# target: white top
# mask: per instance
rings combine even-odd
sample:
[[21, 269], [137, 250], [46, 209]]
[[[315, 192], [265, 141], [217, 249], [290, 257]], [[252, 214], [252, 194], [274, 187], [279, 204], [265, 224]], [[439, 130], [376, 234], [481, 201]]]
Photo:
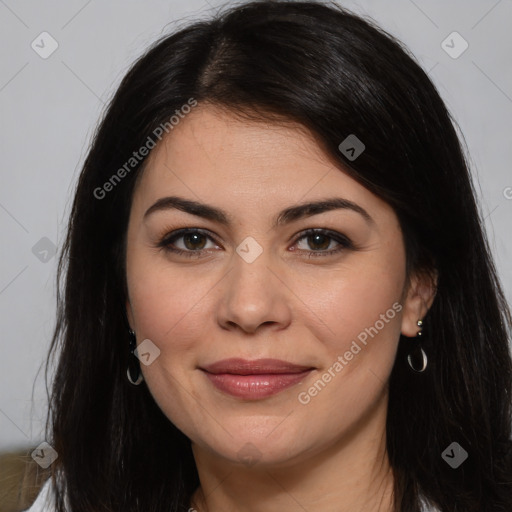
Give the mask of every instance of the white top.
[[50, 490], [52, 481], [50, 477], [45, 483], [41, 489], [34, 503], [26, 512], [54, 512], [54, 504], [53, 500], [50, 500], [51, 496]]
[[[51, 484], [51, 478], [46, 481], [41, 490], [36, 500], [32, 506], [24, 512], [55, 512], [54, 503], [50, 492]], [[422, 512], [441, 512], [436, 508], [426, 508], [424, 501], [420, 498], [421, 503], [422, 507]]]

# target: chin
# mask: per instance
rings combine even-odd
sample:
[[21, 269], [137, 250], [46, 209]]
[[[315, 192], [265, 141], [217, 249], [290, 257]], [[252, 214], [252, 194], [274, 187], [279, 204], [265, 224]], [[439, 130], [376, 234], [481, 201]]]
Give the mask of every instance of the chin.
[[[211, 434], [204, 437], [199, 435], [194, 443], [215, 457], [224, 459], [230, 463], [256, 469], [273, 467], [273, 468], [290, 466], [307, 452], [311, 451], [313, 447], [308, 445], [306, 439], [300, 433], [300, 429], [296, 429], [291, 425], [282, 428], [276, 427], [284, 418], [280, 418], [278, 423], [274, 420], [272, 429], [261, 428], [251, 431], [247, 424], [240, 424], [236, 426], [232, 423], [225, 423], [226, 430], [220, 427], [217, 431], [217, 436], [212, 438]], [[297, 439], [301, 439], [302, 443], [298, 446]], [[228, 433], [232, 433], [231, 437]]]

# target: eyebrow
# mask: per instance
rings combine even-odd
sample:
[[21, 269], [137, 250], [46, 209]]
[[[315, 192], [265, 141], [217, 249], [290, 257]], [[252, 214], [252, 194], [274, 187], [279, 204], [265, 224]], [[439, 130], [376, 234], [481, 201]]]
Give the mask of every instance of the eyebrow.
[[[283, 225], [288, 224], [303, 218], [329, 211], [340, 209], [351, 210], [361, 215], [369, 225], [374, 225], [375, 221], [364, 208], [353, 202], [343, 198], [336, 197], [312, 202], [309, 202], [289, 207], [281, 211], [274, 220], [273, 228]], [[163, 211], [175, 209], [228, 226], [233, 223], [233, 217], [219, 208], [206, 204], [176, 196], [171, 196], [158, 199], [144, 214], [143, 219], [158, 211]]]

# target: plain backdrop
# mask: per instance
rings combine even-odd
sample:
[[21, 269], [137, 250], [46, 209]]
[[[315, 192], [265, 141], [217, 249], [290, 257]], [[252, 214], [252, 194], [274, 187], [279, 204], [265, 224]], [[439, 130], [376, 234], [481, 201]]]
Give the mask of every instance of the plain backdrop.
[[[55, 281], [57, 258], [53, 253], [61, 247], [75, 183], [94, 129], [105, 105], [131, 63], [157, 38], [198, 18], [206, 18], [226, 3], [215, 0], [52, 0], [0, 0], [0, 35], [1, 59], [0, 76], [1, 152], [0, 225], [2, 237], [0, 277], [1, 344], [0, 367], [0, 450], [36, 445], [44, 440], [43, 429], [46, 416], [46, 392], [42, 364], [46, 355], [55, 321]], [[510, 304], [512, 297], [512, 174], [511, 170], [512, 152], [511, 124], [512, 110], [512, 0], [386, 0], [339, 1], [355, 12], [370, 16], [408, 46], [436, 85], [465, 138], [483, 215], [499, 273]], [[57, 49], [45, 59], [43, 54], [58, 44]]]

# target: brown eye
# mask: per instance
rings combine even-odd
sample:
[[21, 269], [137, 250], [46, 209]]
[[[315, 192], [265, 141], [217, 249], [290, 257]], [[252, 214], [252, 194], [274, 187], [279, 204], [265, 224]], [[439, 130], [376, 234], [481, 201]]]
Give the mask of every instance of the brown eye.
[[[169, 252], [190, 257], [201, 257], [203, 253], [219, 246], [211, 236], [198, 229], [187, 228], [175, 231], [164, 237], [157, 245], [158, 246]], [[346, 236], [336, 232], [322, 229], [311, 229], [302, 233], [300, 237], [296, 239], [295, 245], [299, 246], [303, 243], [303, 247], [299, 247], [299, 253], [305, 253], [310, 257], [334, 255], [342, 251], [355, 248], [352, 242]], [[208, 241], [212, 242], [213, 246], [207, 247]], [[306, 243], [301, 242], [304, 239]]]
[[331, 238], [325, 235], [321, 234], [313, 234], [315, 235], [310, 235], [306, 237], [308, 244], [309, 248], [316, 250], [324, 250], [329, 247], [332, 240]]
[[346, 236], [336, 232], [322, 229], [312, 229], [302, 233], [295, 243], [299, 246], [301, 245], [301, 240], [305, 240], [306, 242], [303, 247], [299, 247], [299, 251], [309, 253], [309, 257], [333, 255], [347, 249], [354, 249], [353, 243]]
[[[157, 245], [158, 246], [171, 253], [192, 257], [200, 257], [204, 251], [218, 247], [218, 245], [213, 238], [200, 230], [188, 228], [175, 231], [165, 236]], [[207, 247], [208, 241], [212, 241], [212, 246]]]
[[195, 232], [193, 233], [189, 233], [182, 236], [184, 243], [185, 247], [190, 250], [199, 250], [203, 249], [206, 242], [206, 237], [199, 233]]

